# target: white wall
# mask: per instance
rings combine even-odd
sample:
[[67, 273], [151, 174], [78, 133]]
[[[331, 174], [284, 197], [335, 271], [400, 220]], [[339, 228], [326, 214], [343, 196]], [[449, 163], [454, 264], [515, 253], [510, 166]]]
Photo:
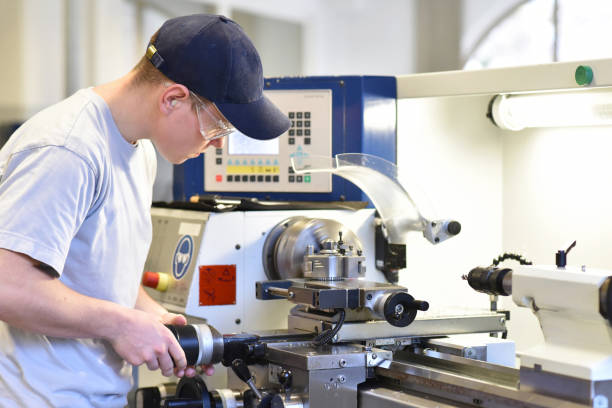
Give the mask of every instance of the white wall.
[[391, 75], [414, 72], [415, 68], [415, 1], [389, 0], [375, 2], [363, 0], [349, 2], [338, 0], [329, 0], [304, 22], [304, 54], [303, 59], [305, 75], [336, 75], [345, 74], [366, 75]]
[[415, 232], [407, 244], [407, 268], [400, 273], [400, 284], [406, 286], [413, 295], [430, 301], [430, 314], [445, 314], [488, 309], [489, 305], [488, 296], [475, 293], [460, 277], [476, 266], [489, 264], [502, 248], [502, 140], [490, 131], [491, 123], [473, 118], [483, 118], [488, 102], [487, 96], [403, 99], [398, 101], [398, 165], [401, 179], [408, 180], [407, 189], [410, 194], [414, 185], [427, 196], [429, 203], [419, 200], [418, 204], [428, 209], [424, 216], [457, 219], [463, 226], [459, 235], [438, 245], [432, 245], [419, 234]]
[[241, 25], [252, 41], [259, 53], [262, 63], [264, 76], [268, 77], [301, 75], [303, 71], [303, 43], [302, 26], [301, 22], [288, 21], [254, 14], [238, 10], [233, 10], [230, 17]]
[[[612, 253], [608, 247], [612, 239], [612, 219], [609, 215], [612, 207], [612, 190], [608, 187], [612, 181], [612, 162], [609, 155], [612, 150], [612, 127], [592, 127], [588, 128], [565, 128], [531, 129], [518, 132], [505, 132], [503, 136], [504, 188], [503, 197], [503, 245], [505, 250], [522, 253], [536, 264], [555, 265], [555, 251], [567, 248], [572, 241], [576, 240], [578, 245], [568, 254], [568, 264], [612, 270]], [[515, 310], [511, 332], [517, 333], [517, 345], [522, 348], [542, 340], [536, 320], [527, 309], [512, 307], [510, 299], [504, 299], [503, 305]], [[570, 303], [577, 299], [566, 299]], [[519, 327], [519, 318], [523, 322]]]

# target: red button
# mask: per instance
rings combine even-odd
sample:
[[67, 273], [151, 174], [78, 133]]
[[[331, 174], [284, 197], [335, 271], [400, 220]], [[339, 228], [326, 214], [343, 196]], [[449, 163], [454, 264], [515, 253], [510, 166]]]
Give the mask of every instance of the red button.
[[216, 182], [222, 182], [223, 179], [221, 174], [217, 174], [215, 178], [216, 178]]
[[149, 287], [152, 288], [156, 288], [159, 282], [159, 274], [155, 272], [145, 271], [143, 275], [142, 282], [143, 286]]

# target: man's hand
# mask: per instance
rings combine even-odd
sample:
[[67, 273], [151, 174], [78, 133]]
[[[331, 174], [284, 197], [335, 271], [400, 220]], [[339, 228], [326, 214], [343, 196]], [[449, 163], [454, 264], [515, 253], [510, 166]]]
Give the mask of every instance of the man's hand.
[[[186, 358], [184, 352], [170, 330], [165, 327], [163, 318], [157, 319], [151, 314], [137, 310], [131, 310], [124, 325], [115, 336], [110, 337], [109, 340], [117, 353], [129, 363], [135, 365], [146, 364], [150, 370], [160, 369], [163, 375], [169, 377], [175, 372], [182, 375], [187, 367]], [[179, 321], [185, 322], [185, 318], [175, 314], [168, 322]]]
[[[166, 313], [161, 317], [162, 323], [166, 324], [177, 325], [186, 325], [186, 318], [182, 315], [171, 313]], [[174, 369], [174, 374], [178, 377], [185, 376], [190, 377], [196, 376], [197, 372], [196, 368], [192, 366], [188, 366], [185, 370], [181, 370], [177, 368]], [[209, 376], [214, 375], [214, 367], [211, 365], [202, 365], [201, 368], [203, 373]]]

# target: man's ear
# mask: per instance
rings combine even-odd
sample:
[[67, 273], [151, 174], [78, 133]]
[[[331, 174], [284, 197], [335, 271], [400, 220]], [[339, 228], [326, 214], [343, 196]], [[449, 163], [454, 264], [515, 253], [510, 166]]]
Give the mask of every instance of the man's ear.
[[167, 115], [171, 113], [173, 109], [181, 104], [179, 103], [188, 102], [190, 98], [189, 95], [189, 91], [184, 85], [178, 84], [173, 84], [165, 87], [159, 99], [159, 108], [161, 112]]

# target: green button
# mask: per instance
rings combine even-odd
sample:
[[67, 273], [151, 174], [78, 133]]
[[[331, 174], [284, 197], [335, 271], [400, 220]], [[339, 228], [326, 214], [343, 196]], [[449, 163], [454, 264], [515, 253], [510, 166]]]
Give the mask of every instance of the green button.
[[592, 84], [593, 76], [593, 72], [590, 66], [581, 65], [576, 68], [575, 75], [575, 79], [577, 84], [581, 86], [588, 85]]
[[304, 182], [309, 183], [310, 183], [311, 179], [311, 176], [309, 175], [305, 175], [304, 178]]

